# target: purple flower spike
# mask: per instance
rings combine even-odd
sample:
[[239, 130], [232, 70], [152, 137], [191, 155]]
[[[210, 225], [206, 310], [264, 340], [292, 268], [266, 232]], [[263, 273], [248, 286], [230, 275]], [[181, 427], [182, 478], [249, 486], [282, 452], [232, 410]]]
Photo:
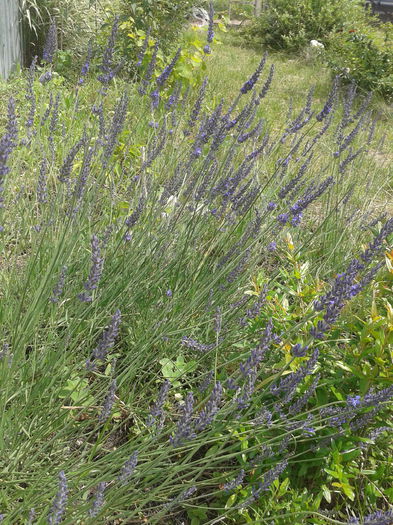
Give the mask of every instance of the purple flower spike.
[[246, 94], [249, 91], [253, 89], [258, 80], [266, 62], [267, 57], [267, 53], [265, 53], [258, 66], [256, 70], [250, 78], [244, 84], [240, 90], [242, 94]]
[[55, 497], [50, 513], [48, 517], [48, 525], [56, 525], [60, 524], [63, 519], [64, 514], [67, 500], [68, 491], [67, 484], [67, 480], [64, 471], [59, 472], [59, 486], [58, 491]]
[[49, 63], [53, 62], [54, 55], [57, 49], [57, 29], [54, 20], [52, 20], [49, 29], [46, 41], [44, 46], [43, 53], [43, 60]]
[[212, 43], [214, 36], [214, 10], [213, 3], [214, 2], [210, 1], [209, 8], [209, 20], [207, 36], [207, 42], [208, 44]]

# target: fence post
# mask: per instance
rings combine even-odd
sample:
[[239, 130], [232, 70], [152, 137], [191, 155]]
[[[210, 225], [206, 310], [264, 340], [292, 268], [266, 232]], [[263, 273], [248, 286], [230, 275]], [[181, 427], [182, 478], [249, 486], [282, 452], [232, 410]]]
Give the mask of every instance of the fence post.
[[254, 0], [254, 12], [255, 16], [259, 16], [261, 14], [262, 6], [262, 0]]

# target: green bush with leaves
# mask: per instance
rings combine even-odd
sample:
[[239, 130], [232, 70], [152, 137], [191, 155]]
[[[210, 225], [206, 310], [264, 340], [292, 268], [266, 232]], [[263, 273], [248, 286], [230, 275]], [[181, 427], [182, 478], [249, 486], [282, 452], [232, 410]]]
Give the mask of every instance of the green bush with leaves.
[[159, 40], [161, 49], [166, 52], [172, 48], [177, 43], [180, 36], [185, 27], [192, 3], [188, 0], [122, 0], [114, 4], [113, 12], [120, 15], [120, 31], [118, 40], [118, 44], [121, 50], [123, 56], [129, 66], [134, 62], [138, 52], [137, 41], [132, 45], [129, 36], [131, 23], [133, 32], [145, 32], [149, 30], [153, 38]]
[[344, 33], [337, 34], [330, 37], [327, 58], [328, 63], [334, 72], [349, 82], [354, 82], [361, 88], [367, 91], [375, 91], [388, 98], [393, 97], [393, 24], [387, 23], [380, 26], [377, 30], [369, 28], [359, 30], [353, 29]]
[[364, 23], [367, 17], [367, 13], [362, 2], [358, 0], [299, 0], [294, 2], [286, 0], [271, 0], [267, 8], [263, 10], [261, 15], [244, 31], [244, 35], [248, 41], [254, 45], [263, 45], [273, 49], [280, 50], [296, 51], [308, 45], [311, 39], [315, 39], [323, 41], [333, 32], [349, 30], [356, 23]]

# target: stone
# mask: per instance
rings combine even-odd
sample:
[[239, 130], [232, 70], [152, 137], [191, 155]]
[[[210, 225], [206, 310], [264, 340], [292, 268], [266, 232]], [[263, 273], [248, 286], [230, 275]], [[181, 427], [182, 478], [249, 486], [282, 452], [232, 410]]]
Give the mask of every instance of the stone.
[[192, 24], [201, 26], [205, 26], [209, 24], [209, 14], [206, 9], [199, 7], [193, 7], [192, 6], [190, 19]]

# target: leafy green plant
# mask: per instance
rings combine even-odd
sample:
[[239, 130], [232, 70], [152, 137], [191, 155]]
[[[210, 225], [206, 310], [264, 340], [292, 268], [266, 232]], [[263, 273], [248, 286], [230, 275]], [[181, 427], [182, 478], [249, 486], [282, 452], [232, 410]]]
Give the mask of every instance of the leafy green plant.
[[332, 32], [345, 31], [358, 23], [365, 23], [366, 14], [363, 2], [356, 0], [301, 0], [294, 2], [283, 0], [271, 0], [261, 14], [243, 33], [247, 41], [252, 45], [263, 45], [276, 50], [287, 50], [293, 52], [305, 47], [314, 39], [324, 42]]
[[331, 35], [326, 59], [332, 70], [348, 82], [353, 82], [365, 91], [374, 91], [389, 99], [393, 97], [393, 24], [385, 24], [379, 28], [379, 32], [358, 29], [355, 23], [354, 28], [339, 34]]

